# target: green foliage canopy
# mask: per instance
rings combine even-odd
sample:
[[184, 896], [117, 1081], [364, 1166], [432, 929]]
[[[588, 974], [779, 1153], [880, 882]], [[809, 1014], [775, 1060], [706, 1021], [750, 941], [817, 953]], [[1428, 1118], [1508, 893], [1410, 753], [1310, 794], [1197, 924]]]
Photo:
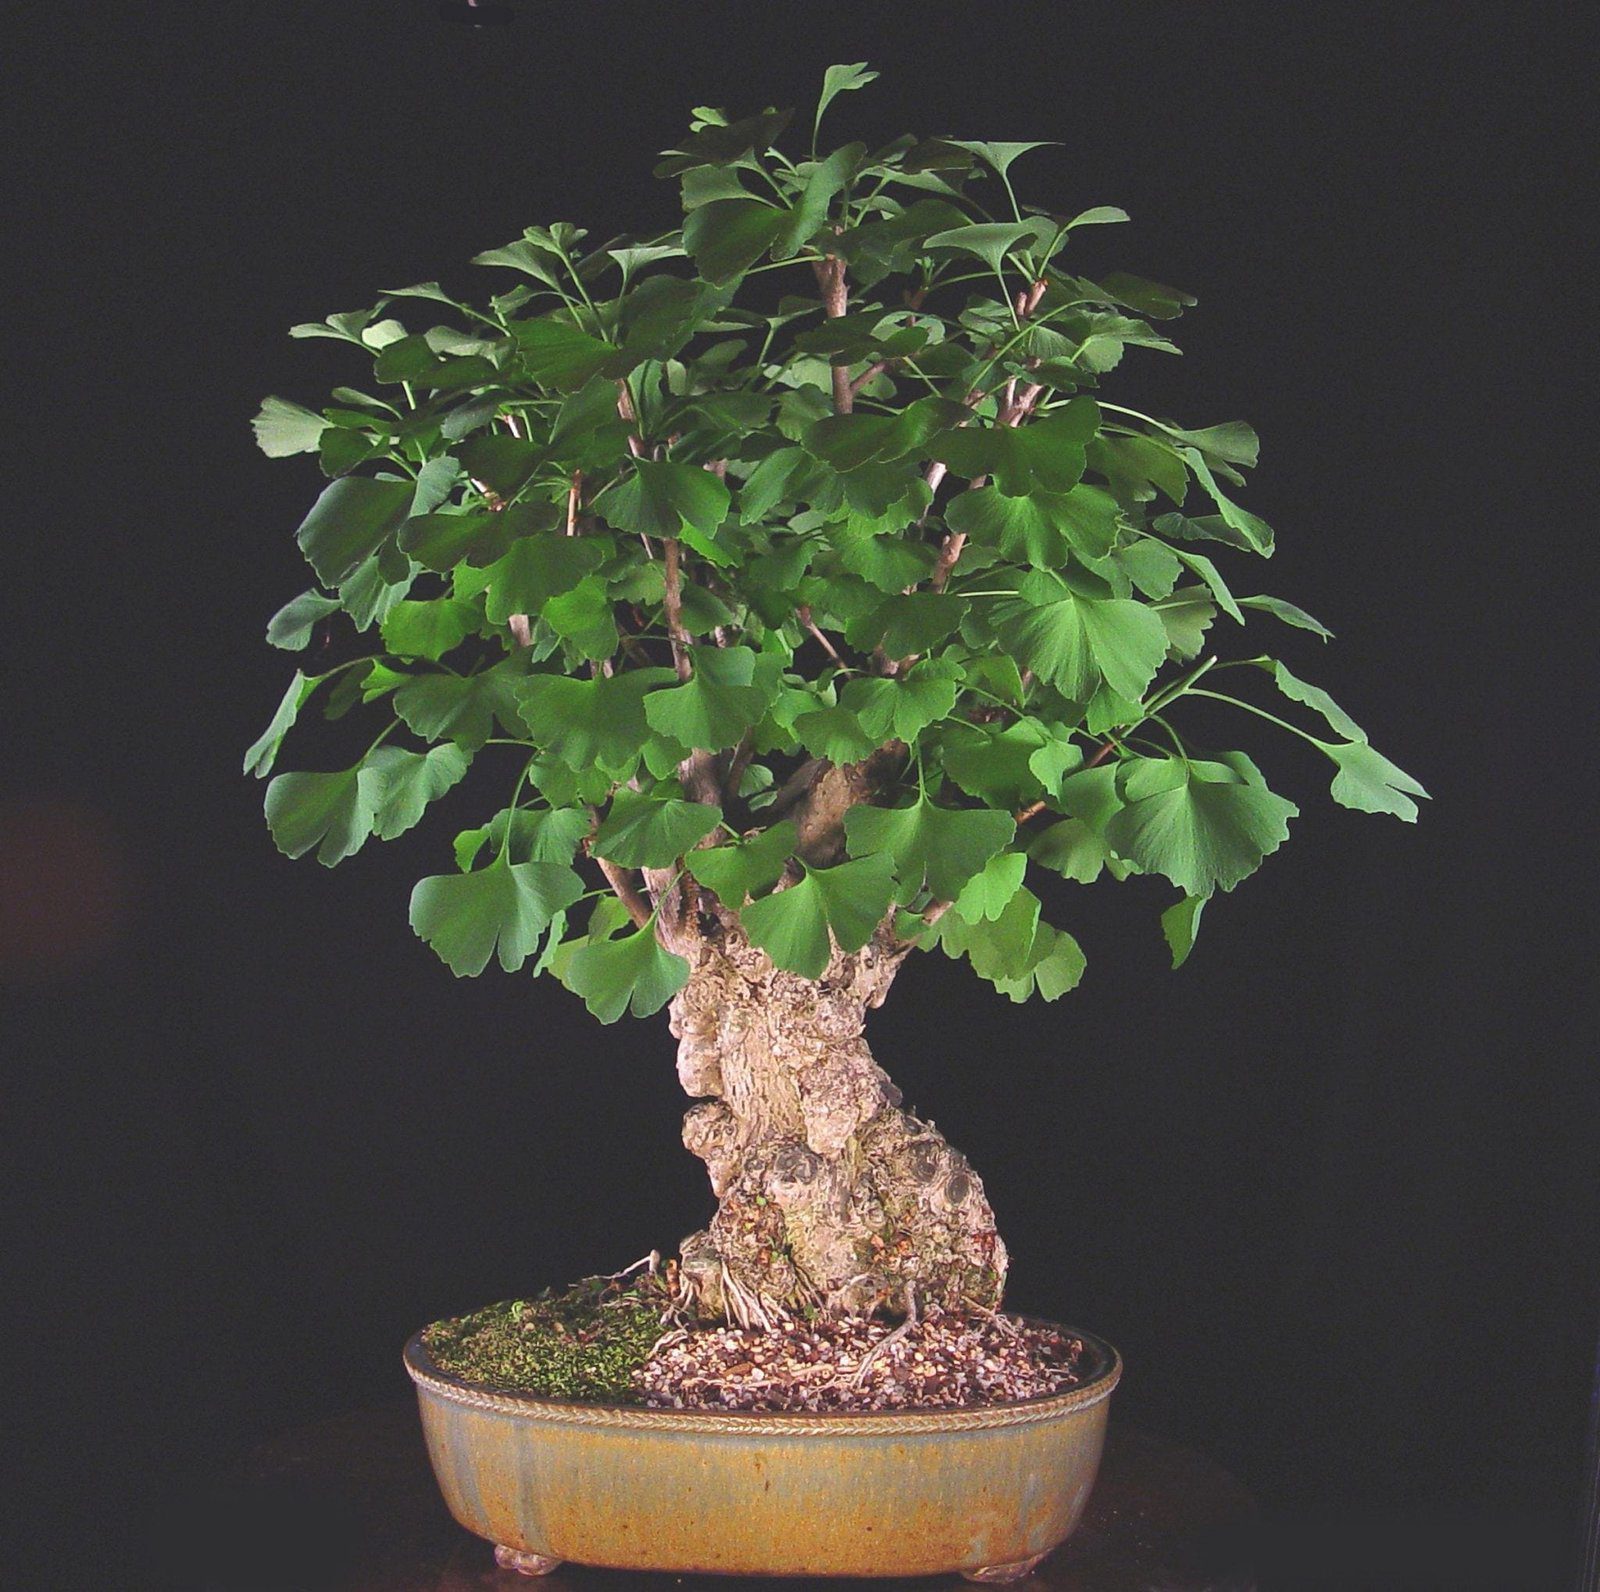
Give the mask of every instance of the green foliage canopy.
[[[682, 936], [719, 920], [807, 978], [881, 928], [962, 959], [1012, 999], [1059, 997], [1084, 971], [1077, 942], [1042, 919], [1029, 868], [1079, 881], [1158, 874], [1182, 892], [1160, 920], [1176, 964], [1188, 957], [1206, 898], [1235, 887], [1284, 841], [1296, 812], [1241, 751], [1197, 748], [1182, 715], [1203, 698], [1296, 734], [1329, 758], [1336, 801], [1413, 821], [1423, 788], [1380, 753], [1332, 698], [1268, 655], [1221, 661], [1212, 626], [1279, 622], [1327, 638], [1326, 628], [1283, 598], [1234, 595], [1212, 557], [1270, 557], [1273, 530], [1232, 498], [1258, 457], [1255, 433], [1240, 421], [1189, 429], [1102, 396], [1130, 349], [1176, 354], [1166, 328], [1194, 299], [1123, 272], [1089, 279], [1072, 265], [1075, 229], [1127, 219], [1106, 205], [1071, 216], [1017, 202], [1010, 169], [1034, 145], [933, 138], [815, 152], [824, 111], [877, 75], [858, 65], [829, 68], [805, 159], [779, 149], [790, 113], [695, 110], [688, 135], [655, 169], [681, 196], [682, 226], [598, 243], [568, 222], [536, 227], [474, 262], [509, 274], [510, 286], [476, 305], [424, 283], [290, 333], [344, 341], [370, 366], [368, 390], [340, 386], [320, 411], [271, 396], [253, 424], [269, 457], [315, 454], [327, 482], [296, 533], [317, 582], [271, 618], [272, 645], [341, 660], [295, 676], [245, 769], [267, 778], [266, 817], [279, 848], [331, 864], [411, 829], [449, 792], [500, 789], [499, 803], [454, 836], [455, 867], [416, 884], [411, 925], [457, 975], [528, 965], [563, 980], [603, 1020], [658, 1010], [688, 978]], [[282, 744], [309, 708], [374, 720], [365, 751], [341, 770], [274, 773]], [[1217, 684], [1225, 674], [1273, 688], [1324, 735]]]

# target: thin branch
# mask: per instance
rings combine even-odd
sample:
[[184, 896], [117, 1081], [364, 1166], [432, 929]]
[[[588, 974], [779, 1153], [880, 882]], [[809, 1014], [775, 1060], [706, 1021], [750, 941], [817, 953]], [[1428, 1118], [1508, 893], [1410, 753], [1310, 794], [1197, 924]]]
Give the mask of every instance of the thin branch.
[[[637, 427], [637, 416], [626, 380], [619, 378], [617, 382], [618, 393], [617, 408], [620, 417], [632, 427]], [[645, 456], [642, 441], [635, 431], [630, 433], [626, 441], [630, 452], [636, 459]]]
[[946, 537], [941, 547], [932, 577], [932, 589], [936, 592], [942, 592], [945, 588], [955, 565], [964, 548], [966, 537], [965, 533], [953, 532]]
[[825, 635], [814, 622], [809, 605], [802, 605], [796, 612], [803, 626], [818, 642], [830, 658], [841, 668], [847, 667], [839, 653]]
[[744, 775], [754, 755], [753, 733], [747, 732], [741, 739], [729, 757], [722, 785], [727, 796], [736, 798]]
[[565, 535], [574, 537], [577, 533], [577, 514], [583, 477], [581, 469], [575, 469], [572, 474], [568, 494]]
[[849, 385], [852, 396], [859, 393], [869, 382], [899, 362], [897, 359], [884, 359], [872, 362], [861, 374], [850, 381]]

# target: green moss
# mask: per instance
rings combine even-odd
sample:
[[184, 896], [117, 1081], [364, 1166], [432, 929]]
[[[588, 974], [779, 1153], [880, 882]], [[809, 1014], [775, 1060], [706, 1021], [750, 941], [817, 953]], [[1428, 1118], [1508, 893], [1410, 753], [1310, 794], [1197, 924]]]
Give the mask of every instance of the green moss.
[[502, 1302], [461, 1317], [434, 1323], [424, 1331], [423, 1344], [440, 1368], [469, 1381], [501, 1390], [592, 1402], [638, 1402], [631, 1377], [666, 1330], [661, 1319], [665, 1299], [661, 1283], [648, 1276], [622, 1284], [592, 1277], [559, 1292], [548, 1290], [531, 1300]]

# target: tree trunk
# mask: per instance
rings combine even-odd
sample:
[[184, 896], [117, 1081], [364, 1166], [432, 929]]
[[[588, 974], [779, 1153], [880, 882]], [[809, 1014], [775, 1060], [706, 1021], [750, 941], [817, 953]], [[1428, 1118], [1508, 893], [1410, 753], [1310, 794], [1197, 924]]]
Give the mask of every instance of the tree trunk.
[[809, 1307], [865, 1315], [882, 1305], [996, 1306], [1001, 1296], [1008, 1258], [978, 1176], [934, 1128], [900, 1109], [901, 1093], [874, 1061], [862, 1036], [866, 1010], [880, 1004], [907, 950], [881, 935], [855, 955], [836, 955], [821, 980], [811, 981], [778, 969], [732, 927], [687, 947], [692, 977], [670, 1006], [681, 1083], [697, 1100], [684, 1117], [684, 1141], [706, 1163], [719, 1208], [708, 1228], [683, 1241], [680, 1273], [686, 1295], [701, 1314], [762, 1326]]

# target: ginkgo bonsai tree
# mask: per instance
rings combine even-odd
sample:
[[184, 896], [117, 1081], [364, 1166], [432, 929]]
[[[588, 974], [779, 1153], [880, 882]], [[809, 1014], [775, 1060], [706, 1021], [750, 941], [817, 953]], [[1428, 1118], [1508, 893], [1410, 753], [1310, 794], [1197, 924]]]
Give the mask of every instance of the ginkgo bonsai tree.
[[[1198, 746], [1184, 712], [1197, 699], [1291, 731], [1330, 759], [1337, 802], [1413, 820], [1422, 791], [1334, 702], [1247, 637], [1258, 621], [1329, 633], [1284, 599], [1235, 595], [1204, 546], [1264, 559], [1274, 532], [1232, 496], [1258, 455], [1256, 434], [1238, 421], [1193, 430], [1101, 397], [1129, 350], [1176, 352], [1164, 329], [1193, 298], [1122, 272], [1085, 278], [1071, 264], [1081, 229], [1127, 218], [1109, 206], [1070, 215], [1018, 202], [1011, 167], [1034, 145], [937, 138], [816, 150], [829, 103], [876, 75], [851, 65], [829, 69], [803, 157], [779, 149], [792, 116], [772, 109], [739, 121], [705, 107], [655, 171], [681, 194], [682, 226], [594, 245], [576, 225], [537, 226], [474, 262], [511, 273], [515, 284], [479, 307], [427, 282], [291, 333], [345, 341], [370, 364], [371, 391], [340, 386], [322, 411], [269, 397], [254, 424], [268, 456], [314, 453], [330, 479], [297, 532], [318, 583], [271, 618], [268, 641], [330, 660], [297, 674], [245, 767], [264, 778], [307, 709], [365, 721], [346, 769], [274, 775], [265, 814], [279, 849], [330, 864], [409, 830], [470, 772], [482, 806], [410, 902], [411, 926], [456, 975], [530, 970], [564, 983], [603, 1023], [669, 1008], [688, 1109], [683, 1138], [708, 1167], [718, 1211], [681, 1249], [681, 1295], [702, 1315], [762, 1326], [796, 1310], [997, 1304], [1008, 1261], [979, 1177], [933, 1127], [910, 1114], [863, 1041], [864, 1018], [914, 951], [960, 959], [1012, 999], [1056, 999], [1079, 983], [1085, 959], [1071, 933], [1046, 921], [1029, 875], [1165, 878], [1178, 894], [1161, 919], [1177, 963], [1186, 957], [1208, 897], [1236, 886], [1284, 841], [1296, 812], [1242, 751]], [[1247, 626], [1246, 655], [1223, 661], [1213, 625]], [[1289, 719], [1219, 682], [1275, 687]], [[441, 323], [414, 330], [390, 313], [402, 299]]]

